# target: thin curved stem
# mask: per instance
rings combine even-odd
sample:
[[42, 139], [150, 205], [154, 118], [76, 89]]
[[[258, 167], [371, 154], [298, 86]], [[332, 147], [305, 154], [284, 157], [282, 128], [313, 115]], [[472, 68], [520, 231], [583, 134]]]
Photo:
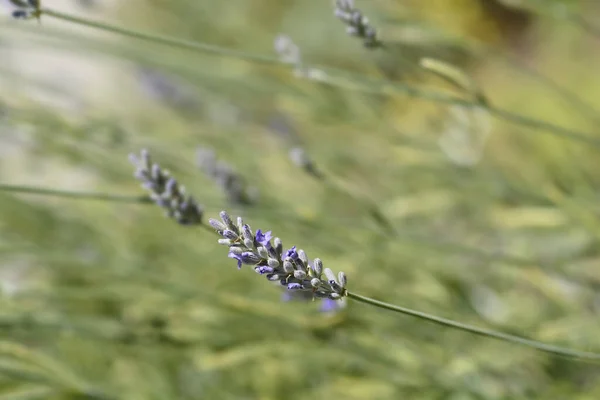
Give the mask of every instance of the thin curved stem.
[[[441, 92], [437, 92], [381, 79], [371, 79], [362, 83], [369, 88], [361, 87], [356, 88], [356, 84], [360, 77], [343, 70], [327, 67], [316, 66], [329, 74], [332, 74], [331, 78], [352, 78], [349, 82], [340, 82], [335, 79], [330, 79], [323, 83], [348, 88], [348, 83], [355, 89], [382, 94], [393, 92], [436, 102], [450, 104], [468, 108], [476, 107], [485, 109], [494, 116], [519, 125], [535, 129], [539, 129], [555, 135], [567, 138], [600, 148], [600, 139], [594, 138], [589, 134], [556, 125], [555, 124], [491, 106], [480, 104]], [[89, 20], [43, 7], [39, 14], [69, 22], [126, 36], [133, 38], [202, 53], [214, 54], [265, 64], [290, 66], [278, 58], [248, 53], [213, 45], [142, 32], [101, 22]]]
[[[434, 248], [446, 252], [459, 252], [477, 257], [483, 260], [500, 261], [515, 265], [529, 265], [539, 262], [536, 260], [531, 260], [508, 254], [497, 254], [486, 252], [478, 247], [472, 247], [448, 241], [441, 241], [437, 238], [426, 236], [413, 235], [407, 232], [399, 233], [390, 224], [387, 219], [383, 216], [385, 220], [381, 222], [381, 227], [396, 239], [402, 241], [419, 245], [426, 245], [430, 248]], [[50, 189], [28, 186], [18, 185], [0, 184], [0, 192], [7, 192], [28, 194], [63, 198], [77, 200], [91, 200], [127, 203], [145, 205], [151, 205], [155, 203], [147, 196], [136, 196], [88, 192], [68, 191], [57, 189]], [[345, 226], [354, 220], [339, 219], [337, 222], [345, 223]], [[289, 217], [289, 212], [283, 212], [277, 215]], [[213, 228], [206, 225], [203, 226], [213, 232]], [[379, 209], [375, 209], [376, 211], [370, 211], [372, 217], [376, 218], [373, 214]], [[276, 213], [279, 212], [271, 208], [270, 213]], [[250, 212], [250, 210], [245, 210], [245, 212]]]
[[193, 51], [203, 53], [220, 55], [249, 61], [258, 63], [287, 65], [286, 63], [276, 58], [243, 52], [203, 43], [143, 32], [101, 22], [87, 19], [46, 8], [40, 10], [41, 15], [44, 15], [65, 21], [122, 35], [141, 40]]
[[503, 48], [491, 47], [482, 41], [475, 39], [467, 39], [438, 29], [426, 23], [420, 23], [419, 26], [422, 24], [424, 28], [439, 35], [443, 35], [450, 43], [468, 51], [480, 57], [499, 59], [506, 64], [544, 85], [551, 90], [552, 90], [576, 111], [585, 117], [600, 123], [600, 112], [592, 105], [575, 92], [565, 87], [560, 83], [545, 75], [511, 53]]
[[[69, 191], [17, 185], [0, 184], [0, 191], [38, 195], [49, 196], [79, 200], [92, 200], [127, 203], [138, 204], [152, 204], [155, 202], [148, 196], [136, 196], [112, 194], [93, 192], [87, 192]], [[203, 222], [199, 225], [203, 229], [213, 232], [213, 230], [210, 226]]]
[[117, 202], [149, 204], [154, 202], [147, 196], [137, 196], [121, 195], [92, 192], [84, 192], [68, 191], [53, 189], [48, 189], [35, 187], [16, 185], [0, 184], [0, 191], [23, 193], [37, 195], [51, 196], [64, 198], [93, 200]]
[[418, 311], [398, 306], [383, 302], [351, 292], [347, 292], [347, 296], [357, 301], [365, 303], [373, 306], [407, 315], [448, 327], [472, 333], [478, 335], [528, 347], [558, 356], [596, 363], [600, 363], [600, 354], [596, 353], [573, 350], [540, 342], [533, 340], [492, 330], [469, 325]]
[[576, 25], [584, 31], [593, 36], [600, 39], [600, 27], [593, 24], [580, 15], [574, 13], [565, 18]]

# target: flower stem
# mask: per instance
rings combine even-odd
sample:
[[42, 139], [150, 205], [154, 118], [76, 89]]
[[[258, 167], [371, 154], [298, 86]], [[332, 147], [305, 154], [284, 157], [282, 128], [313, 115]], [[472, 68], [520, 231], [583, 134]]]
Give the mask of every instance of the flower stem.
[[193, 51], [202, 53], [215, 54], [259, 63], [270, 64], [278, 64], [285, 65], [286, 63], [276, 58], [254, 54], [251, 54], [204, 43], [196, 42], [143, 32], [101, 22], [87, 19], [46, 8], [44, 8], [39, 12], [44, 15], [65, 21], [129, 37], [137, 39]]
[[[391, 89], [397, 93], [430, 101], [454, 105], [467, 108], [482, 108], [498, 118], [529, 128], [542, 130], [557, 136], [568, 138], [600, 148], [600, 141], [588, 134], [556, 125], [552, 123], [494, 107], [489, 105], [480, 104], [441, 92], [437, 92], [403, 84], [380, 79], [374, 80], [370, 79], [369, 82], [363, 82], [358, 89], [376, 93], [389, 93]], [[264, 64], [289, 66], [289, 64], [277, 58], [261, 55], [248, 53], [209, 44], [152, 34], [75, 16], [43, 7], [39, 14], [73, 23], [122, 35], [133, 38], [202, 53], [215, 54], [249, 61]], [[318, 67], [335, 78], [344, 77], [353, 79], [354, 87], [359, 77], [346, 71], [328, 67]], [[346, 84], [337, 82], [338, 79], [328, 79], [322, 83], [348, 88]]]
[[68, 191], [16, 185], [0, 184], [0, 191], [32, 194], [76, 199], [82, 199], [106, 201], [116, 202], [135, 203], [150, 204], [154, 202], [147, 196], [136, 196], [120, 195], [90, 192], [82, 192]]
[[[89, 192], [69, 191], [26, 186], [4, 184], [0, 184], [0, 191], [38, 195], [49, 196], [79, 200], [94, 200], [112, 202], [117, 202], [137, 204], [152, 204], [155, 202], [148, 196], [135, 196]], [[214, 233], [214, 230], [210, 226], [203, 222], [199, 226], [203, 229]]]
[[573, 350], [540, 342], [533, 340], [492, 330], [469, 325], [418, 311], [398, 306], [383, 302], [351, 292], [347, 292], [347, 296], [357, 301], [381, 308], [400, 313], [438, 324], [444, 326], [472, 333], [478, 335], [528, 347], [558, 356], [596, 363], [600, 363], [600, 354], [596, 353]]

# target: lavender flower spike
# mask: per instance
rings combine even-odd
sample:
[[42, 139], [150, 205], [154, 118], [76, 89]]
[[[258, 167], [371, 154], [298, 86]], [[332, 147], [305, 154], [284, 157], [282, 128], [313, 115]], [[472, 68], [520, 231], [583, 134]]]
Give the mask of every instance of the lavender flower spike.
[[[239, 270], [243, 264], [253, 265], [256, 272], [261, 275], [265, 275], [267, 280], [278, 283], [289, 291], [296, 293], [300, 292], [311, 298], [327, 299], [334, 301], [342, 300], [348, 293], [346, 289], [347, 279], [345, 274], [339, 272], [337, 280], [330, 268], [323, 269], [323, 262], [318, 258], [310, 262], [304, 251], [293, 246], [283, 253], [282, 249], [282, 241], [278, 238], [274, 239], [274, 247], [270, 243], [272, 236], [271, 230], [264, 233], [259, 228], [251, 241], [252, 231], [249, 225], [245, 224], [241, 218], [237, 218], [238, 224], [234, 224], [228, 213], [223, 210], [220, 214], [222, 222], [215, 219], [210, 219], [210, 224], [221, 237], [218, 243], [229, 245], [228, 257], [236, 260]], [[323, 304], [323, 309], [332, 310], [331, 303]], [[247, 236], [243, 241], [240, 236]]]
[[130, 154], [130, 161], [136, 168], [134, 176], [141, 182], [144, 189], [150, 192], [150, 196], [152, 200], [166, 211], [166, 216], [174, 219], [182, 225], [197, 225], [202, 223], [203, 209], [192, 197], [186, 194], [185, 188], [181, 185], [156, 163], [153, 164], [149, 152], [145, 149], [141, 151], [140, 155]]
[[378, 39], [376, 30], [369, 24], [368, 18], [363, 15], [362, 12], [354, 7], [354, 0], [334, 0], [334, 15], [347, 25], [347, 33], [352, 36], [360, 37], [363, 41], [364, 46], [368, 48], [374, 48], [382, 46], [382, 42]]

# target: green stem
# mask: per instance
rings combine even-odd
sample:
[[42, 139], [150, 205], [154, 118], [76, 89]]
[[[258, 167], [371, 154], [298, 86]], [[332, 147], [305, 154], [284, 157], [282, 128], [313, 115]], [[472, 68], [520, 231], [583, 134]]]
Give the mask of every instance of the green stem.
[[579, 351], [552, 345], [521, 337], [483, 328], [478, 327], [439, 317], [422, 312], [398, 306], [383, 302], [351, 292], [347, 292], [347, 296], [357, 301], [381, 308], [404, 314], [444, 326], [472, 333], [478, 335], [528, 347], [558, 356], [576, 359], [583, 361], [600, 362], [600, 354], [596, 353]]
[[40, 10], [41, 15], [44, 15], [65, 21], [133, 38], [141, 40], [197, 52], [211, 54], [215, 54], [265, 64], [274, 64], [287, 65], [287, 63], [275, 58], [242, 52], [213, 45], [185, 40], [138, 31], [101, 22], [87, 19], [64, 13], [50, 9], [46, 8]]
[[16, 185], [0, 184], [0, 191], [23, 193], [37, 195], [51, 196], [64, 198], [79, 199], [94, 200], [116, 202], [133, 203], [150, 204], [154, 202], [147, 196], [136, 196], [118, 195], [90, 192], [82, 192], [68, 191]]
[[[108, 194], [102, 193], [68, 191], [16, 185], [0, 184], [0, 191], [38, 195], [50, 196], [80, 200], [92, 200], [138, 204], [153, 204], [154, 202], [149, 196], [135, 196]], [[213, 228], [203, 222], [199, 226], [203, 229], [214, 233]]]
[[[431, 101], [455, 105], [468, 108], [477, 107], [485, 109], [493, 115], [504, 120], [526, 127], [542, 130], [555, 135], [579, 141], [600, 148], [600, 140], [594, 138], [587, 134], [533, 118], [508, 111], [462, 99], [455, 96], [423, 89], [399, 83], [379, 79], [364, 83], [377, 87], [377, 91], [372, 89], [366, 91], [380, 93], [390, 92], [386, 89], [393, 89], [398, 93]], [[289, 64], [273, 57], [246, 53], [213, 45], [147, 33], [78, 17], [50, 9], [44, 8], [39, 11], [42, 15], [81, 25], [114, 33], [133, 38], [202, 53], [215, 54], [265, 64], [290, 66]], [[360, 79], [355, 75], [339, 69], [316, 66], [329, 74], [351, 78], [354, 85]], [[348, 85], [341, 84], [342, 88]]]
[[593, 119], [596, 122], [600, 123], [600, 114], [596, 108], [590, 104], [578, 94], [570, 90], [542, 73], [531, 67], [525, 62], [512, 54], [508, 51], [501, 48], [488, 46], [482, 41], [471, 39], [467, 40], [464, 38], [441, 31], [429, 25], [424, 24], [424, 28], [445, 38], [451, 43], [480, 57], [491, 58], [496, 58], [515, 69], [527, 75], [552, 90], [576, 111], [587, 118]]

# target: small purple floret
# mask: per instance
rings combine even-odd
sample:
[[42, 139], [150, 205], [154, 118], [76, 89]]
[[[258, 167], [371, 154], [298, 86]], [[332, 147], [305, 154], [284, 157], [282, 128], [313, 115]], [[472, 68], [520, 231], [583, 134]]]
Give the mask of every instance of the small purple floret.
[[303, 289], [303, 286], [301, 284], [297, 283], [290, 283], [287, 285], [287, 289], [290, 290], [298, 290]]
[[228, 254], [228, 257], [231, 258], [236, 259], [237, 261], [238, 269], [241, 269], [242, 263], [242, 259], [241, 255], [235, 253], [230, 251]]
[[259, 228], [256, 232], [255, 237], [257, 242], [264, 246], [268, 249], [270, 246], [270, 241], [272, 238], [272, 233], [271, 231], [267, 231], [267, 232], [263, 234], [263, 233]]
[[296, 250], [296, 246], [294, 246], [285, 252], [285, 257], [290, 257], [294, 260], [297, 260], [298, 258], [298, 254]]

